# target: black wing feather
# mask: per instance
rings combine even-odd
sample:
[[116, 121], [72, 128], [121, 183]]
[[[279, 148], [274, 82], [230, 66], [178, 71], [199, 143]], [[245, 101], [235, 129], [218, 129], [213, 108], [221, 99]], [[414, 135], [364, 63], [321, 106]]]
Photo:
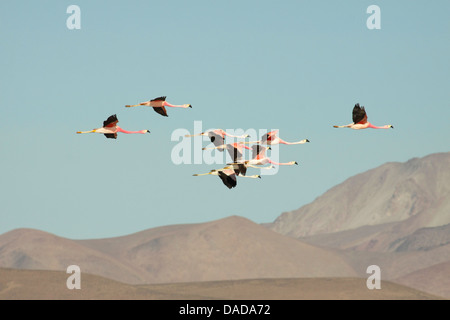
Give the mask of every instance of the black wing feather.
[[118, 121], [116, 114], [109, 116], [103, 123], [103, 127], [105, 127], [115, 122], [119, 122]]
[[247, 167], [246, 168], [245, 164], [239, 163], [237, 169], [234, 169], [236, 175], [240, 175], [244, 176], [246, 175]]
[[354, 107], [353, 109], [352, 116], [353, 121], [355, 124], [363, 120], [366, 116], [366, 112], [364, 106], [360, 107], [359, 103], [357, 103]]
[[235, 174], [229, 175], [226, 174], [221, 171], [218, 172], [220, 178], [224, 184], [226, 186], [230, 189], [235, 187], [237, 184], [236, 178]]
[[107, 133], [109, 134], [104, 134], [106, 138], [118, 139], [117, 138], [117, 133]]
[[163, 116], [168, 117], [167, 111], [166, 111], [165, 107], [153, 107], [154, 111]]
[[151, 101], [165, 101], [166, 100], [166, 96], [160, 96], [162, 97], [158, 97], [154, 99], [150, 100]]

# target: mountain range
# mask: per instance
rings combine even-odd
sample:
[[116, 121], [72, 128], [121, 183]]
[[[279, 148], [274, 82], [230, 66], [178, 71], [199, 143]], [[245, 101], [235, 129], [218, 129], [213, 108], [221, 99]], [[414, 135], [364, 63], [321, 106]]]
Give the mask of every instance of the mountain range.
[[0, 235], [0, 269], [0, 283], [0, 289], [7, 286], [1, 275], [11, 270], [38, 270], [65, 271], [69, 265], [78, 265], [83, 273], [99, 276], [129, 285], [160, 285], [180, 283], [210, 283], [216, 281], [245, 281], [251, 279], [272, 281], [286, 279], [367, 279], [367, 266], [376, 265], [380, 267], [382, 280], [423, 291], [446, 299], [450, 298], [450, 153], [437, 153], [421, 158], [415, 158], [403, 163], [392, 162], [354, 176], [327, 191], [312, 202], [294, 211], [283, 213], [271, 223], [257, 224], [244, 217], [232, 216], [218, 220], [195, 224], [173, 225], [148, 229], [125, 236], [101, 239], [72, 240], [34, 229], [15, 229]]
[[236, 216], [231, 216], [220, 220], [198, 224], [174, 225], [150, 229], [122, 237], [87, 240], [71, 240], [33, 229], [18, 229], [0, 235], [0, 267], [20, 269], [64, 270], [70, 265], [77, 265], [85, 272], [132, 284], [184, 282], [245, 279], [254, 278], [275, 278], [356, 276], [356, 272], [346, 262], [342, 254], [333, 250], [314, 246], [293, 238], [283, 236], [245, 218]]

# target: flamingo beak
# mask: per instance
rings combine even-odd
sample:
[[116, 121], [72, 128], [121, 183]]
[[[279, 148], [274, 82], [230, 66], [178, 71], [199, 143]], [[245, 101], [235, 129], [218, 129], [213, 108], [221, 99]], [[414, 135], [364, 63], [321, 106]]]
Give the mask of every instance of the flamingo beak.
[[261, 176], [259, 175], [257, 175], [257, 178], [261, 179]]
[[393, 125], [389, 125], [391, 126], [389, 127], [393, 129], [395, 127]]
[[310, 140], [306, 139], [306, 142], [310, 142]]
[[298, 162], [296, 161], [293, 162], [295, 163], [293, 164], [298, 165]]
[[147, 133], [150, 133], [150, 130], [147, 130]]
[[193, 105], [189, 104], [189, 108], [192, 108], [192, 106]]

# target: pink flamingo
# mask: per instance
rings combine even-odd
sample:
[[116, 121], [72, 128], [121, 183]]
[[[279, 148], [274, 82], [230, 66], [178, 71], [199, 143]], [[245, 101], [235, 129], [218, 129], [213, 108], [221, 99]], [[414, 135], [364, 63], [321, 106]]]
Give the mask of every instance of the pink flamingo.
[[233, 168], [239, 176], [240, 175], [245, 176], [247, 171], [247, 167], [252, 167], [260, 169], [272, 169], [274, 166], [263, 167], [259, 167], [249, 164], [246, 165], [243, 160], [243, 148], [250, 150], [254, 153], [253, 148], [247, 146], [242, 142], [235, 143], [227, 144], [215, 147], [206, 148], [206, 147], [201, 150], [216, 149], [221, 150], [226, 149], [230, 155], [232, 159], [232, 163], [229, 163]]
[[277, 135], [279, 131], [280, 130], [273, 130], [262, 136], [260, 141], [245, 142], [248, 143], [252, 143], [268, 145], [285, 144], [287, 145], [304, 144], [311, 141], [307, 140], [309, 139], [305, 139], [295, 142], [289, 142], [285, 141], [279, 137]]
[[233, 161], [234, 162], [238, 162], [242, 161], [243, 154], [243, 150], [244, 148], [250, 150], [252, 149], [241, 142], [237, 142], [237, 143], [224, 144], [222, 145], [208, 148], [206, 147], [201, 149], [203, 150], [218, 149], [222, 151], [225, 149], [227, 150], [229, 154]]
[[227, 150], [229, 154], [232, 159], [232, 161], [235, 165], [233, 167], [237, 174], [240, 174], [244, 176], [246, 175], [247, 167], [242, 163], [243, 153], [243, 148], [251, 150], [251, 148], [245, 145], [241, 142], [240, 143], [236, 143], [226, 144], [209, 148], [202, 148], [202, 150], [215, 149], [221, 150], [222, 152], [225, 148]]
[[[201, 135], [209, 137], [211, 142], [217, 147], [224, 145], [225, 140], [225, 136], [226, 136], [245, 139], [246, 138], [250, 136], [248, 135], [243, 135], [239, 136], [233, 135], [226, 133], [226, 131], [222, 129], [213, 129], [215, 130], [210, 130], [196, 134], [190, 135], [185, 135], [185, 137], [188, 137], [201, 136]], [[225, 148], [218, 148], [218, 150], [222, 152]]]
[[385, 129], [394, 128], [392, 125], [376, 126], [367, 121], [367, 115], [364, 106], [360, 107], [359, 103], [357, 103], [354, 107], [352, 113], [353, 123], [346, 125], [339, 126], [335, 125], [332, 127], [337, 128], [349, 128], [357, 130], [369, 128], [376, 129]]
[[230, 189], [236, 187], [237, 183], [237, 177], [238, 175], [246, 178], [261, 178], [261, 176], [259, 175], [253, 175], [249, 176], [241, 175], [240, 171], [235, 169], [234, 170], [232, 166], [228, 166], [218, 170], [211, 170], [210, 172], [201, 174], [193, 174], [193, 176], [212, 175], [217, 175], [222, 180], [223, 184], [229, 188]]
[[169, 107], [188, 108], [192, 108], [192, 104], [174, 105], [169, 103], [164, 100], [166, 100], [166, 96], [162, 96], [136, 105], [126, 105], [125, 107], [147, 106], [153, 107], [154, 111], [162, 115], [163, 116], [168, 117], [167, 111], [166, 111], [165, 107]]
[[266, 150], [270, 149], [270, 147], [263, 147], [260, 145], [253, 145], [252, 148], [252, 159], [250, 160], [244, 161], [244, 164], [254, 166], [259, 166], [264, 165], [269, 163], [275, 165], [297, 165], [299, 164], [295, 161], [291, 161], [286, 163], [279, 163], [272, 160], [266, 156]]
[[103, 122], [103, 127], [91, 130], [92, 131], [77, 131], [78, 134], [85, 133], [102, 133], [108, 138], [116, 139], [117, 137], [117, 133], [119, 132], [127, 134], [132, 134], [137, 133], [141, 134], [150, 133], [150, 131], [148, 130], [132, 131], [128, 131], [123, 129], [118, 126], [117, 127], [118, 120], [116, 114], [109, 116], [108, 119]]

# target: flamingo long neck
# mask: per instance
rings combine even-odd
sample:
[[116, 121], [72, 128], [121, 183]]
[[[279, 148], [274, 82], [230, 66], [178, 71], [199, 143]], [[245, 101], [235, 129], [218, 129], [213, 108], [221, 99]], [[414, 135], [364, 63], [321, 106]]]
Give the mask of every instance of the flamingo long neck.
[[121, 132], [127, 134], [134, 134], [136, 133], [143, 134], [147, 132], [147, 130], [134, 131], [130, 131], [126, 130], [123, 129], [118, 126], [117, 125], [116, 130], [117, 132]]
[[267, 157], [268, 162], [272, 164], [279, 165], [290, 165], [293, 163], [279, 163], [272, 160], [268, 158]]
[[174, 105], [169, 103], [165, 101], [163, 102], [163, 106], [172, 107], [187, 108], [190, 106], [188, 104], [180, 105]]
[[246, 165], [251, 166], [257, 166], [266, 164], [270, 161], [268, 161], [268, 158], [264, 157], [260, 157], [258, 156], [250, 160], [246, 161]]
[[390, 127], [386, 125], [384, 126], [376, 126], [370, 123], [369, 122], [368, 128], [377, 129], [386, 129], [390, 128]]
[[290, 145], [303, 144], [307, 141], [303, 140], [295, 142], [289, 142], [285, 141], [280, 138], [279, 139], [279, 143], [282, 144]]
[[238, 145], [237, 143], [237, 147], [241, 152], [243, 151], [242, 148], [244, 148], [249, 150], [253, 149], [251, 147], [244, 145], [246, 144], [240, 143]]
[[246, 136], [244, 135], [238, 136], [229, 134], [224, 131], [223, 134], [224, 137], [225, 135], [230, 137], [239, 138], [246, 138]]

